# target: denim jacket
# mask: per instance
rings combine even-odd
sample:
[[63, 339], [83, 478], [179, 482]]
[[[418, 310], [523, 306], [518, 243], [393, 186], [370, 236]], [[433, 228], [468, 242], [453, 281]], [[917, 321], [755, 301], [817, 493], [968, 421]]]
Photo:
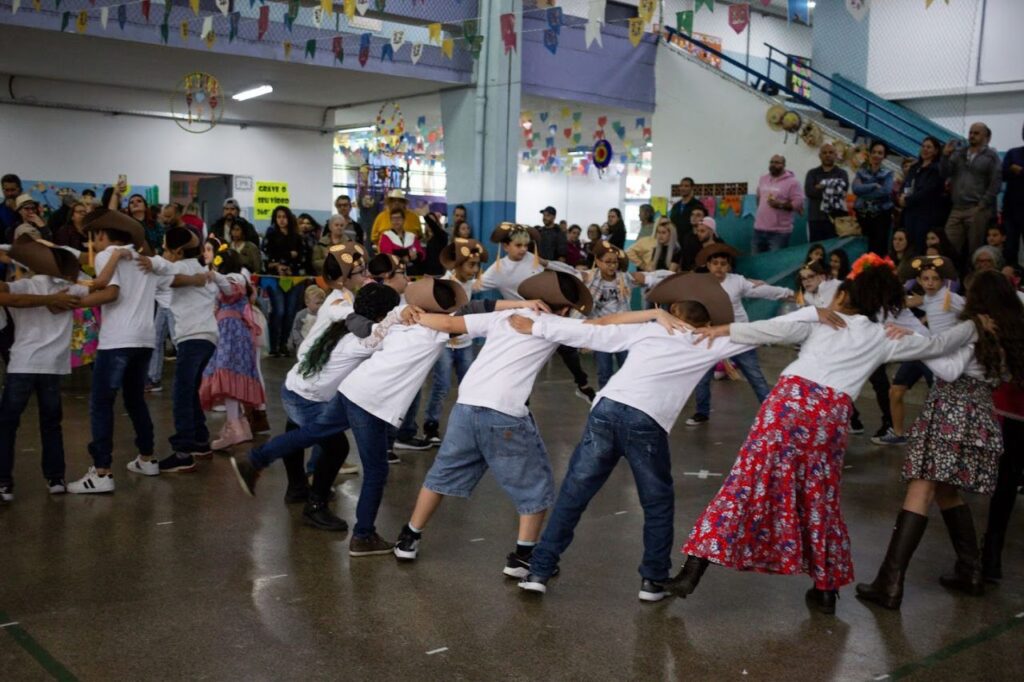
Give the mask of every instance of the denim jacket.
[[856, 173], [851, 189], [856, 196], [855, 210], [860, 213], [871, 215], [891, 210], [893, 206], [893, 190], [894, 176], [891, 170], [881, 167], [876, 172], [871, 170], [869, 165], [864, 164]]

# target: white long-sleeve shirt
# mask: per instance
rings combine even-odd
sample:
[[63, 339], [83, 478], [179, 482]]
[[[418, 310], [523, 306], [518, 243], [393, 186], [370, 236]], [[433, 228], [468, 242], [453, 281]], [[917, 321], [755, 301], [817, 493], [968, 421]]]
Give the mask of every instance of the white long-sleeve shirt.
[[526, 279], [545, 270], [541, 264], [534, 265], [534, 257], [528, 253], [520, 261], [513, 261], [507, 256], [503, 257], [489, 267], [484, 273], [480, 280], [480, 290], [498, 290], [502, 298], [509, 300], [523, 300], [518, 291], [518, 286]]
[[550, 315], [542, 315], [534, 322], [532, 334], [555, 343], [607, 352], [629, 351], [628, 359], [596, 396], [593, 407], [605, 398], [630, 406], [647, 414], [666, 431], [670, 431], [689, 397], [703, 376], [720, 360], [749, 350], [751, 346], [738, 344], [727, 338], [716, 339], [709, 348], [707, 343], [696, 343], [692, 332], [669, 333], [658, 323], [615, 325], [596, 325]]
[[793, 291], [789, 289], [766, 284], [756, 285], [746, 278], [736, 274], [729, 273], [720, 284], [729, 296], [734, 312], [734, 321], [739, 322], [748, 322], [749, 318], [742, 304], [742, 298], [754, 298], [774, 300], [780, 300], [788, 298], [794, 295]]
[[[170, 309], [174, 318], [175, 344], [191, 340], [202, 340], [217, 343], [219, 336], [215, 310], [216, 299], [219, 291], [218, 285], [211, 281], [202, 286], [184, 286], [171, 288]], [[160, 256], [156, 256], [151, 259], [153, 273], [171, 277], [178, 275], [190, 276], [207, 273], [207, 268], [197, 260], [193, 258], [172, 262]]]
[[976, 340], [974, 323], [963, 322], [942, 334], [929, 338], [916, 334], [895, 340], [887, 338], [884, 325], [870, 321], [866, 316], [840, 314], [848, 325], [841, 329], [833, 329], [826, 326], [786, 320], [779, 318], [751, 323], [735, 323], [730, 326], [730, 336], [734, 342], [755, 345], [781, 343], [801, 344], [799, 357], [782, 371], [782, 375], [795, 375], [834, 389], [856, 399], [864, 383], [877, 367], [888, 362], [924, 359], [944, 355]]

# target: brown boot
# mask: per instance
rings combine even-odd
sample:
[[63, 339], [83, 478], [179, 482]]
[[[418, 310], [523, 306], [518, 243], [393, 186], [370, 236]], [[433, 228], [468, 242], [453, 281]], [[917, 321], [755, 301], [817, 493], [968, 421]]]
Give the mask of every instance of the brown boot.
[[981, 596], [984, 592], [984, 582], [982, 576], [981, 557], [970, 508], [965, 504], [941, 511], [957, 556], [954, 572], [940, 577], [940, 582], [944, 587], [961, 591], [974, 596]]
[[271, 428], [267, 418], [266, 410], [256, 409], [252, 409], [249, 415], [249, 422], [251, 427], [251, 431], [255, 434], [267, 434], [271, 433]]
[[886, 555], [875, 580], [869, 584], [861, 583], [856, 586], [856, 596], [860, 599], [878, 604], [888, 609], [899, 609], [902, 600], [904, 579], [909, 562], [920, 541], [928, 522], [928, 517], [903, 509], [898, 516]]

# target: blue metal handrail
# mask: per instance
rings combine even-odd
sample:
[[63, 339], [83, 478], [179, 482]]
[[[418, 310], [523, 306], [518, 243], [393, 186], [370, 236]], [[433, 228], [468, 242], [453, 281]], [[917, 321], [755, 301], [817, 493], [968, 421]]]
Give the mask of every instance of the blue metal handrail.
[[[869, 137], [873, 134], [863, 125], [817, 102], [808, 99], [792, 89], [788, 82], [780, 82], [754, 69], [749, 67], [701, 41], [666, 26], [664, 30], [671, 36], [676, 36], [715, 56], [755, 78], [758, 84], [767, 81], [782, 91], [846, 125], [854, 130], [856, 135]], [[832, 98], [848, 105], [852, 108], [902, 136], [902, 132], [886, 121], [820, 85], [816, 86], [830, 94]], [[892, 150], [904, 155], [914, 154], [917, 150], [908, 149], [898, 142], [894, 142], [890, 139], [886, 141]], [[788, 66], [775, 61], [788, 71], [790, 70]], [[815, 85], [814, 80], [807, 78], [811, 85]]]
[[[916, 123], [908, 120], [902, 116], [894, 109], [872, 102], [859, 92], [845, 84], [837, 81], [819, 71], [809, 64], [805, 64], [801, 67], [826, 80], [831, 84], [851, 93], [854, 97], [861, 99], [865, 103], [864, 113], [866, 114], [872, 104], [897, 120], [912, 128], [923, 137], [931, 134], [931, 132], [921, 127]], [[771, 63], [781, 64], [772, 58], [773, 53], [777, 52], [789, 58], [794, 56], [766, 42], [762, 44], [769, 48], [769, 75]], [[822, 87], [822, 89], [835, 97], [835, 93]], [[788, 63], [786, 67], [788, 72]]]

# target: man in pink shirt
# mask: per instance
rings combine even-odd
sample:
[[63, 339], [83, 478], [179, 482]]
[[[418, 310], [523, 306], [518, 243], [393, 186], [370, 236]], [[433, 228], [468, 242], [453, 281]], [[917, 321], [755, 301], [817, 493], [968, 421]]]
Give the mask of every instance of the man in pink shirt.
[[779, 250], [787, 247], [793, 228], [794, 213], [802, 213], [804, 200], [803, 190], [800, 182], [793, 173], [785, 168], [786, 161], [782, 155], [774, 155], [770, 160], [769, 173], [759, 179], [757, 191], [758, 208], [755, 217], [752, 251], [756, 253]]

